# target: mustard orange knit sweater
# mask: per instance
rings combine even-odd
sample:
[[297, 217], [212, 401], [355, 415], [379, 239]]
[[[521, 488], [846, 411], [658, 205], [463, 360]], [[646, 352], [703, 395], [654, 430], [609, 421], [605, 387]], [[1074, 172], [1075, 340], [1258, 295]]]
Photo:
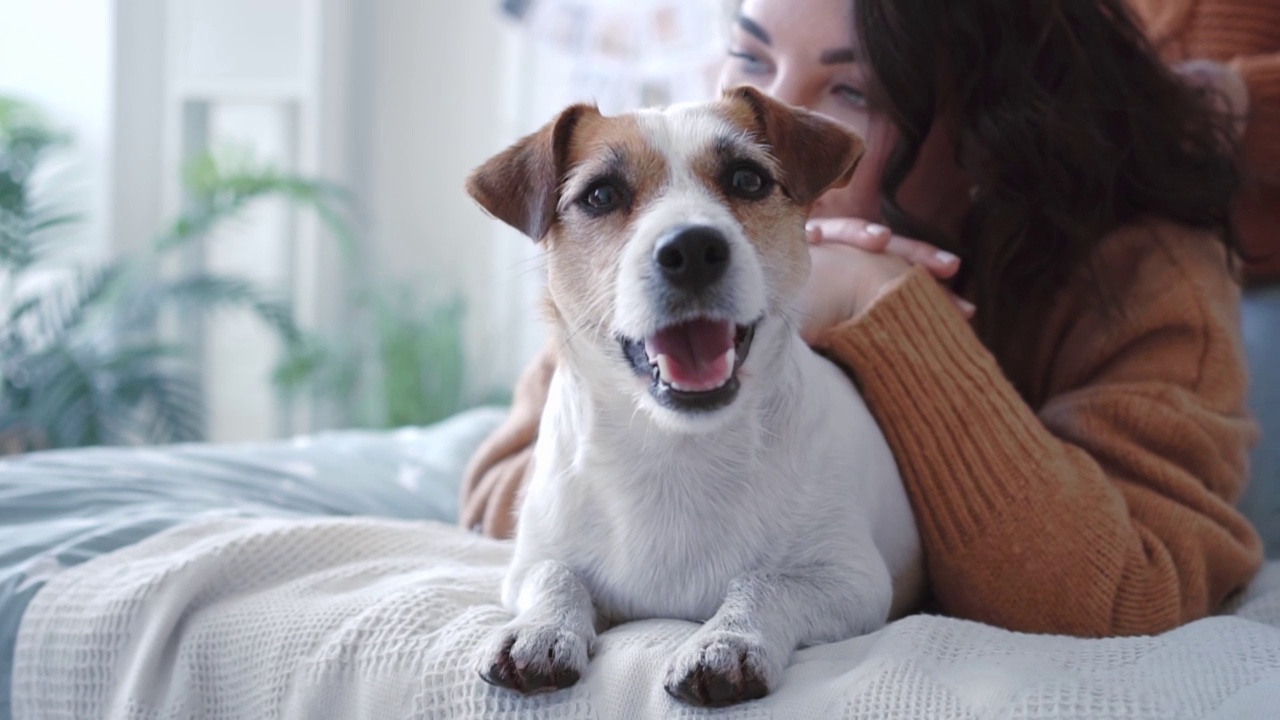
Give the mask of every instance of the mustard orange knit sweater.
[[[894, 450], [919, 523], [931, 586], [939, 611], [1016, 630], [1092, 636], [1156, 633], [1213, 612], [1253, 577], [1263, 557], [1258, 535], [1233, 506], [1247, 480], [1247, 451], [1257, 434], [1245, 408], [1246, 375], [1239, 326], [1239, 288], [1228, 272], [1221, 245], [1205, 234], [1162, 222], [1124, 228], [1103, 241], [1093, 264], [1117, 307], [1101, 306], [1088, 273], [1080, 272], [1056, 296], [1015, 359], [1019, 392], [934, 280], [917, 269], [892, 286], [864, 315], [828, 331], [821, 345], [853, 373]], [[468, 473], [467, 489], [489, 486], [526, 475], [554, 357], [546, 354], [522, 378], [510, 418], [479, 450]], [[487, 519], [487, 529], [506, 534], [508, 505], [497, 504]]]
[[1235, 216], [1244, 249], [1251, 259], [1245, 264], [1246, 276], [1253, 283], [1280, 281], [1280, 3], [1275, 0], [1129, 0], [1161, 54], [1170, 63], [1201, 58], [1228, 63], [1239, 71], [1249, 90], [1249, 111], [1241, 148], [1245, 182]]

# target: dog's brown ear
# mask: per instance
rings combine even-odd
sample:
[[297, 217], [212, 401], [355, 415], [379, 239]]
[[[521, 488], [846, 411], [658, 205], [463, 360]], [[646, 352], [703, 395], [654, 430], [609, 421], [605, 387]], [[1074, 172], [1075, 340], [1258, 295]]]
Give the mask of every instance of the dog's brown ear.
[[800, 108], [793, 107], [772, 98], [750, 86], [740, 86], [723, 91], [725, 100], [742, 103], [754, 115], [754, 122], [768, 144], [784, 175], [782, 184], [797, 204], [808, 206], [831, 187], [840, 187], [848, 183], [865, 150], [864, 142], [859, 136], [834, 121]]
[[566, 164], [569, 145], [576, 127], [584, 115], [600, 113], [594, 105], [577, 104], [565, 109], [558, 117], [534, 133], [521, 139], [477, 168], [467, 179], [466, 186], [469, 195], [479, 203], [486, 212], [537, 241], [542, 240], [555, 221], [559, 187], [567, 170]]

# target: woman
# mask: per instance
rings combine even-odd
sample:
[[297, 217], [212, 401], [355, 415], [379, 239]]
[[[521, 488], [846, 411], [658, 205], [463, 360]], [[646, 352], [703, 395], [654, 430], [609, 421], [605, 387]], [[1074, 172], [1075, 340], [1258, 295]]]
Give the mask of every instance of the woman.
[[[1230, 123], [1163, 67], [1119, 0], [957, 3], [940, 0], [745, 0], [721, 80], [754, 84], [780, 99], [836, 117], [866, 137], [869, 149], [850, 185], [820, 199], [811, 228], [813, 269], [805, 300], [807, 339], [854, 375], [895, 451], [919, 524], [935, 601], [939, 611], [1016, 630], [1094, 636], [1160, 632], [1212, 612], [1252, 577], [1262, 559], [1259, 537], [1232, 505], [1246, 483], [1248, 450], [1257, 433], [1247, 414], [1229, 205], [1237, 184]], [[551, 347], [522, 377], [511, 417], [474, 458], [466, 483], [464, 522], [506, 535], [515, 490], [524, 476], [555, 353]]]
[[[1246, 121], [1241, 138], [1242, 178], [1233, 217], [1246, 261], [1244, 265], [1245, 292], [1242, 310], [1247, 353], [1251, 360], [1250, 397], [1265, 438], [1280, 438], [1280, 365], [1274, 358], [1280, 351], [1280, 3], [1245, 0], [1131, 0], [1161, 56], [1223, 88]], [[1271, 517], [1280, 505], [1280, 441], [1263, 441], [1251, 455], [1252, 482], [1241, 502], [1242, 507], [1255, 510], [1255, 517]], [[1280, 524], [1260, 527], [1269, 554], [1280, 553]]]

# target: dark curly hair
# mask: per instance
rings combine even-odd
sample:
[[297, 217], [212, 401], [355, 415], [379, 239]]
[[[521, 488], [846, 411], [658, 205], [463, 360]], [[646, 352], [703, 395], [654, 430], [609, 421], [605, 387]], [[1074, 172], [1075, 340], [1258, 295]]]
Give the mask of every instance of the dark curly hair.
[[[900, 130], [902, 137], [890, 155], [880, 192], [884, 218], [895, 230], [957, 250], [964, 260], [961, 281], [977, 295], [979, 332], [989, 347], [999, 344], [1001, 334], [1015, 331], [1015, 317], [1033, 300], [1053, 291], [1107, 233], [1142, 216], [1158, 216], [1212, 232], [1235, 254], [1237, 244], [1229, 210], [1239, 182], [1230, 120], [1161, 62], [1121, 0], [855, 0], [855, 34], [873, 79], [873, 99]], [[977, 180], [975, 199], [959, 238], [947, 238], [909, 216], [896, 201], [897, 191], [910, 172], [936, 117], [944, 113], [957, 123], [957, 159]]]

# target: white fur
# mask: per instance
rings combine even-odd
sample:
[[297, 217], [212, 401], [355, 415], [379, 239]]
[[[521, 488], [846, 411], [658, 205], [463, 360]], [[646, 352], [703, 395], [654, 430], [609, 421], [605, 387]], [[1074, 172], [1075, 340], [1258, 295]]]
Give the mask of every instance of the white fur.
[[[733, 261], [726, 282], [732, 287], [737, 321], [743, 324], [764, 316], [740, 375], [741, 389], [732, 405], [699, 418], [660, 407], [612, 346], [589, 338], [570, 336], [552, 384], [535, 452], [535, 471], [522, 502], [514, 559], [503, 589], [503, 602], [516, 617], [497, 643], [486, 647], [485, 667], [504, 642], [532, 649], [522, 656], [531, 664], [555, 655], [566, 628], [578, 637], [573, 647], [591, 647], [595, 625], [652, 617], [679, 618], [706, 623], [671, 660], [666, 687], [673, 688], [696, 667], [732, 679], [753, 672], [772, 691], [796, 646], [837, 640], [872, 631], [913, 604], [920, 589], [920, 554], [915, 524], [890, 448], [855, 388], [836, 366], [813, 353], [795, 334], [787, 305], [771, 304], [767, 273], [735, 218], [688, 170], [688, 159], [728, 127], [708, 112], [686, 107], [641, 116], [649, 140], [664, 153], [672, 170], [667, 191], [638, 216], [618, 271], [615, 331], [640, 338], [658, 326], [643, 293], [655, 241], [672, 225], [693, 222], [716, 226], [730, 239]], [[585, 669], [586, 654], [570, 651], [577, 672]]]
[[737, 259], [729, 269], [724, 285], [733, 290], [735, 305], [732, 319], [739, 324], [748, 324], [760, 318], [766, 310], [764, 274], [741, 227], [736, 223], [729, 209], [717, 200], [693, 172], [691, 165], [697, 153], [724, 135], [741, 134], [721, 119], [698, 105], [643, 111], [636, 116], [649, 142], [666, 158], [670, 173], [666, 192], [646, 208], [633, 227], [618, 274], [618, 288], [614, 329], [630, 337], [644, 337], [658, 330], [658, 323], [644, 291], [653, 269], [652, 256], [656, 243], [672, 228], [679, 225], [705, 225], [721, 229], [729, 241], [732, 255]]

